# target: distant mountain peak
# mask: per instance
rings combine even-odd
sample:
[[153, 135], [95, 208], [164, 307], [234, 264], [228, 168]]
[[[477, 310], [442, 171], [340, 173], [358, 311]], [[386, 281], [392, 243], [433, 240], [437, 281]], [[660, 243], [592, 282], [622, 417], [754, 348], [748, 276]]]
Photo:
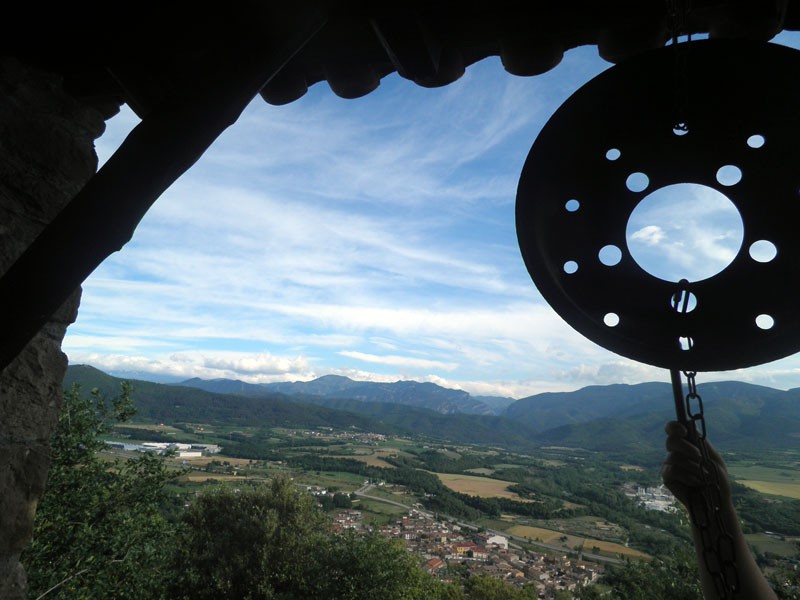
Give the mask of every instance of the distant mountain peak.
[[310, 381], [346, 381], [356, 383], [356, 381], [348, 377], [340, 375], [332, 374], [327, 374]]

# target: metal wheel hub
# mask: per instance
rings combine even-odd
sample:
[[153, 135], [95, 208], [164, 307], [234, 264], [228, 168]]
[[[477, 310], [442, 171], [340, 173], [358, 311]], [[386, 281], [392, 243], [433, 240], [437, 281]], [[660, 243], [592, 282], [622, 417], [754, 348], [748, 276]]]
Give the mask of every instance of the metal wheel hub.
[[[553, 115], [533, 144], [522, 172], [517, 193], [516, 220], [518, 238], [524, 262], [537, 288], [563, 319], [584, 336], [615, 353], [659, 367], [708, 371], [741, 368], [781, 358], [800, 350], [800, 316], [798, 290], [800, 269], [800, 76], [800, 52], [780, 45], [726, 40], [702, 40], [653, 50], [607, 70], [576, 91]], [[631, 255], [626, 238], [627, 221], [640, 200], [656, 190], [684, 182], [713, 187], [732, 201], [743, 219], [744, 241], [732, 263], [711, 278], [685, 283], [678, 294], [693, 294], [697, 306], [684, 312], [672, 306], [678, 283], [659, 279], [641, 268]], [[772, 242], [778, 254], [766, 263], [753, 258], [749, 250], [755, 242]], [[738, 182], [724, 185], [716, 177], [721, 167], [737, 167], [742, 175]], [[610, 246], [618, 249], [619, 262], [600, 261], [599, 250]], [[629, 176], [643, 173], [646, 186], [630, 188]], [[765, 328], [756, 318], [770, 316], [772, 324]], [[675, 123], [684, 122], [689, 130], [675, 132]]]

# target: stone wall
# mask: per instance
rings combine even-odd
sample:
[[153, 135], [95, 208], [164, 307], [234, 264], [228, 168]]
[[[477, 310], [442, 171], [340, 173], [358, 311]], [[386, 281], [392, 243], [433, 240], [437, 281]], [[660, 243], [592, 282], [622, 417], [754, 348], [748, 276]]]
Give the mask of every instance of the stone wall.
[[[0, 57], [0, 273], [4, 273], [35, 237], [96, 171], [98, 165], [93, 143], [105, 128], [103, 115], [92, 107], [83, 104], [63, 92], [58, 78], [20, 64], [16, 60]], [[62, 382], [68, 361], [60, 348], [67, 327], [77, 316], [80, 289], [73, 295], [9, 367], [0, 372], [0, 599], [13, 600], [25, 598], [25, 574], [19, 562], [20, 554], [31, 540], [35, 508], [45, 487], [49, 458], [49, 439], [57, 420], [62, 398]]]

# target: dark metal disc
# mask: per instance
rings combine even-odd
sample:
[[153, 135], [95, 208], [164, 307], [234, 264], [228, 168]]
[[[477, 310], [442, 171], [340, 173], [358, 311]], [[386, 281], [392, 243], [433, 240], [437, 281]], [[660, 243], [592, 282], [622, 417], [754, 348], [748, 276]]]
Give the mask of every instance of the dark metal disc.
[[[530, 150], [519, 182], [516, 210], [517, 233], [524, 262], [537, 288], [560, 316], [585, 337], [620, 355], [663, 368], [706, 371], [736, 369], [783, 358], [800, 350], [800, 311], [797, 304], [800, 264], [800, 52], [777, 44], [726, 40], [702, 40], [654, 50], [606, 70], [574, 93], [547, 122]], [[633, 260], [626, 239], [626, 224], [637, 203], [655, 190], [678, 183], [694, 183], [714, 188], [729, 198], [742, 215], [745, 241], [732, 263], [714, 277], [690, 283], [687, 290], [696, 296], [697, 306], [689, 312], [677, 312], [670, 304], [677, 285], [649, 274]], [[763, 239], [775, 245], [778, 254], [766, 263], [750, 257], [750, 245]], [[726, 165], [738, 166], [743, 177], [734, 185], [721, 185], [715, 174]], [[609, 244], [619, 249], [622, 258], [614, 267], [601, 263], [598, 252]], [[625, 182], [631, 173], [645, 173], [650, 184], [642, 191], [630, 191]], [[760, 314], [771, 317], [774, 325], [765, 329], [756, 322]], [[685, 135], [677, 135], [672, 127], [681, 120], [689, 126]], [[764, 143], [759, 148], [747, 143], [751, 136], [761, 136]]]

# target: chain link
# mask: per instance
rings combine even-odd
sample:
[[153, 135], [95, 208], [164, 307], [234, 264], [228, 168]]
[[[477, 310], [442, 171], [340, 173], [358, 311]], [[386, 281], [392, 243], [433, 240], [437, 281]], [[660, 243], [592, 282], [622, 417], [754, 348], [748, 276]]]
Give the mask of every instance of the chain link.
[[[734, 600], [740, 589], [740, 582], [736, 563], [734, 539], [725, 522], [722, 507], [722, 478], [726, 476], [721, 473], [706, 444], [707, 430], [703, 401], [697, 387], [695, 371], [682, 371], [686, 381], [687, 392], [683, 394], [678, 370], [672, 372], [676, 406], [679, 419], [687, 427], [689, 440], [698, 447], [701, 455], [700, 465], [701, 487], [690, 496], [687, 508], [694, 527], [699, 531], [704, 565], [711, 577], [719, 600]], [[688, 281], [684, 279], [679, 282], [670, 300], [672, 308], [681, 315], [690, 310], [691, 295]], [[691, 349], [691, 337], [687, 335], [688, 349]]]
[[[685, 396], [685, 408], [690, 428], [690, 436], [701, 452], [700, 472], [702, 480], [701, 489], [692, 497], [689, 508], [690, 516], [694, 525], [700, 533], [705, 567], [712, 578], [719, 599], [734, 599], [740, 588], [740, 584], [735, 557], [734, 537], [728, 530], [722, 510], [721, 474], [718, 466], [711, 456], [706, 443], [707, 431], [702, 398], [697, 391], [695, 372], [685, 371], [688, 391]], [[696, 403], [696, 410], [691, 406]]]
[[692, 0], [666, 0], [669, 27], [673, 43], [677, 45], [679, 36], [685, 33], [691, 41], [691, 32], [687, 25], [688, 21], [688, 16], [691, 11]]
[[[701, 487], [690, 495], [687, 508], [694, 527], [699, 532], [704, 565], [712, 580], [719, 600], [734, 600], [741, 589], [735, 554], [734, 538], [728, 529], [722, 509], [722, 475], [717, 464], [713, 459], [706, 443], [707, 431], [703, 402], [697, 388], [695, 371], [683, 371], [687, 386], [687, 391], [683, 398], [679, 372], [675, 371], [673, 377], [676, 407], [679, 417], [687, 427], [689, 439], [699, 448], [701, 456], [700, 465]], [[688, 132], [687, 116], [689, 101], [688, 69], [691, 35], [688, 19], [692, 0], [666, 0], [673, 45], [677, 45], [682, 34], [687, 35], [687, 41], [677, 54], [674, 73], [675, 117], [673, 128], [676, 132]], [[689, 305], [691, 298], [688, 281], [684, 279], [678, 283], [677, 289], [671, 298], [672, 309], [683, 315], [693, 309]], [[690, 351], [695, 341], [687, 332], [685, 338], [684, 350]]]
[[682, 45], [676, 57], [676, 61], [673, 75], [674, 79], [674, 100], [676, 114], [672, 129], [676, 132], [688, 132], [689, 126], [686, 120], [687, 116], [689, 100], [689, 87], [687, 73], [691, 35], [691, 30], [688, 24], [688, 16], [691, 10], [691, 0], [666, 0], [668, 20], [673, 46], [678, 45], [679, 38], [684, 32], [687, 37], [687, 43]]

